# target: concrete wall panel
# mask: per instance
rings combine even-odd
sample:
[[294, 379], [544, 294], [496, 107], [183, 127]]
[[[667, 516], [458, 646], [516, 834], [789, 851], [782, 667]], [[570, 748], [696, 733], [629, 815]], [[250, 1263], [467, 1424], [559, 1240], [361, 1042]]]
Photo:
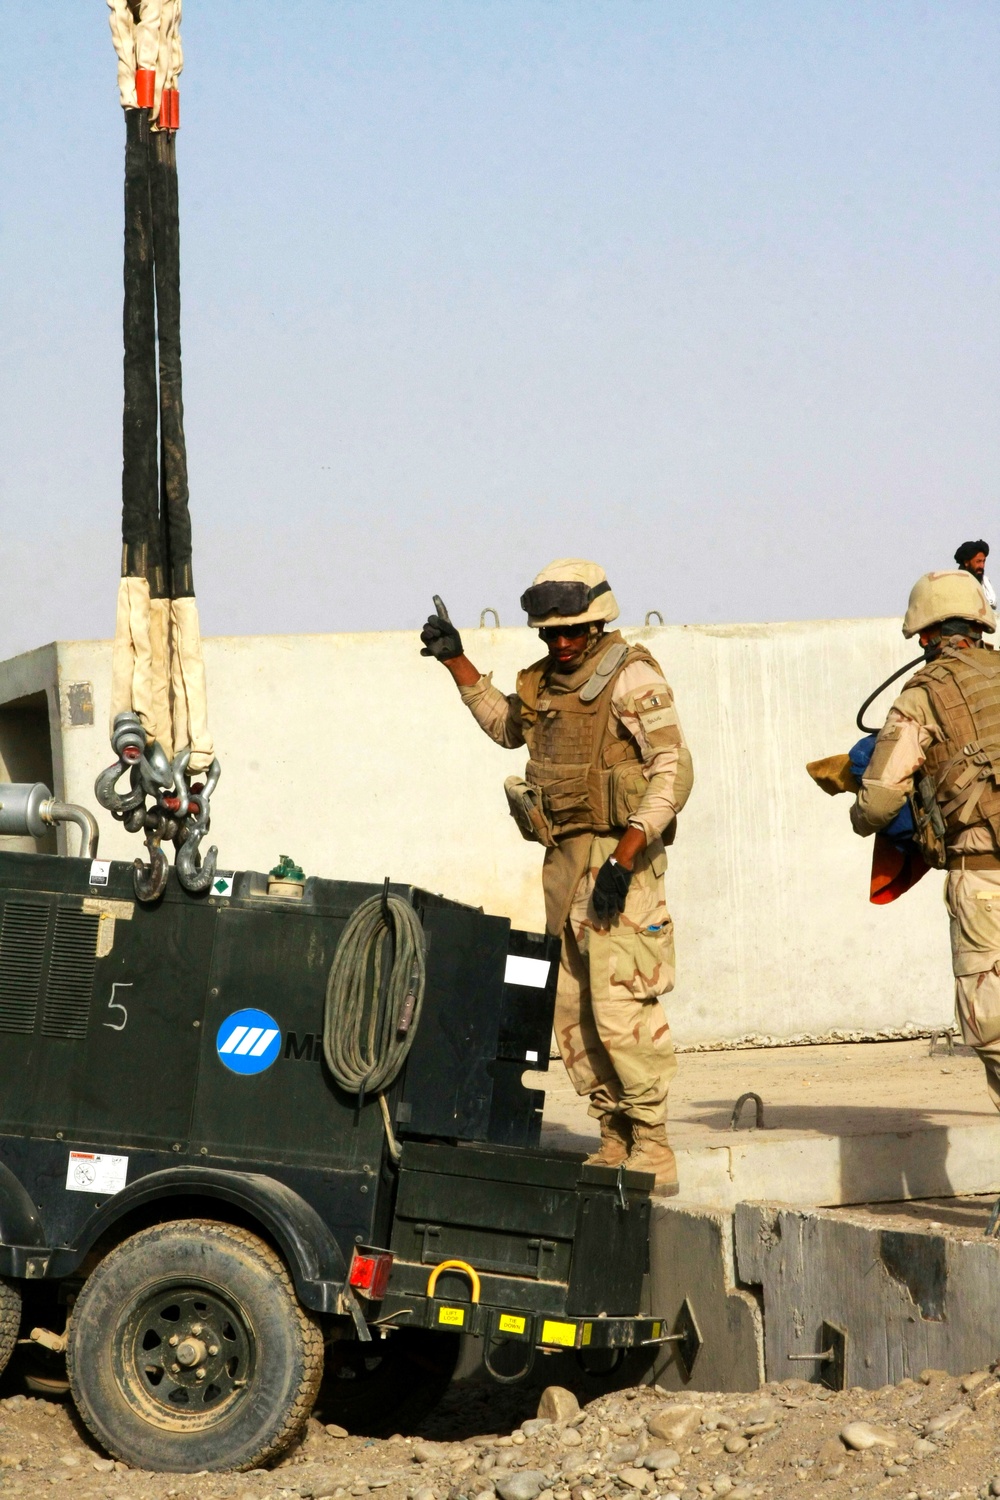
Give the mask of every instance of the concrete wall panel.
[[[754, 1033], [774, 1036], [945, 1024], [952, 1014], [946, 921], [936, 872], [894, 906], [875, 909], [867, 900], [871, 845], [854, 837], [847, 820], [848, 798], [827, 799], [805, 775], [805, 761], [850, 747], [858, 701], [910, 653], [894, 620], [629, 630], [658, 656], [672, 685], [695, 762], [697, 782], [669, 860], [668, 898], [677, 926], [678, 983], [667, 1005], [679, 1041], [709, 1041]], [[519, 926], [540, 927], [539, 849], [522, 841], [506, 812], [501, 781], [522, 766], [525, 752], [503, 752], [480, 734], [440, 665], [419, 656], [415, 633], [210, 638], [205, 644], [211, 717], [223, 771], [212, 820], [222, 868], [268, 868], [288, 852], [311, 873], [371, 880], [390, 874], [510, 916]], [[75, 642], [46, 647], [0, 665], [0, 704], [41, 690], [49, 694], [56, 793], [93, 806], [93, 778], [108, 761], [109, 642]], [[463, 631], [469, 655], [506, 690], [513, 690], [516, 669], [539, 656], [539, 642], [529, 630]], [[132, 859], [139, 843], [101, 813], [102, 853]], [[80, 712], [93, 687], [93, 724]]]

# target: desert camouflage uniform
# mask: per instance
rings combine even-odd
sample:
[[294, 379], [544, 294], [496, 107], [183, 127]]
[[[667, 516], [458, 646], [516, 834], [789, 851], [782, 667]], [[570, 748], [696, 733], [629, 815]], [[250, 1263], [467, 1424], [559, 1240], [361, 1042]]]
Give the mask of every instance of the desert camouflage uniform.
[[[996, 856], [995, 840], [987, 823], [974, 823], [947, 839], [949, 863], [944, 898], [949, 913], [956, 1013], [964, 1043], [975, 1049], [984, 1065], [988, 1090], [993, 1103], [1000, 1111], [1000, 869], [974, 868], [981, 857]], [[851, 814], [855, 830], [863, 835], [884, 829], [904, 806], [929, 747], [946, 739], [927, 692], [921, 687], [906, 688], [892, 704]]]
[[[672, 990], [675, 976], [673, 925], [665, 903], [663, 879], [667, 863], [663, 836], [687, 798], [691, 785], [690, 758], [677, 720], [671, 690], [652, 660], [628, 661], [612, 684], [611, 720], [633, 738], [641, 759], [647, 788], [628, 822], [646, 833], [646, 849], [637, 857], [624, 911], [606, 930], [596, 926], [591, 900], [596, 872], [616, 847], [621, 831], [572, 833], [544, 852], [543, 881], [548, 931], [563, 938], [554, 1022], [557, 1042], [568, 1073], [579, 1095], [591, 1097], [590, 1114], [596, 1117], [618, 1111], [652, 1126], [665, 1122], [668, 1089], [677, 1068], [667, 1017], [658, 997]], [[480, 725], [498, 744], [514, 749], [525, 744], [519, 697], [503, 695], [486, 676], [460, 694]], [[669, 732], [660, 726], [669, 718]]]

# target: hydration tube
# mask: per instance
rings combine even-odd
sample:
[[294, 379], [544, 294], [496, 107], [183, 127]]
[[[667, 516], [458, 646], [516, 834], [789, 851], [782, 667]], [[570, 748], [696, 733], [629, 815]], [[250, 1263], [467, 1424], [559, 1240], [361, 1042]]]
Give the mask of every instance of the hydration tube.
[[863, 722], [864, 714], [869, 707], [882, 692], [887, 687], [905, 673], [926, 661], [922, 652], [921, 656], [904, 665], [893, 673], [874, 690], [863, 702], [858, 712], [856, 720], [857, 728], [864, 734], [877, 734], [881, 726], [869, 727]]

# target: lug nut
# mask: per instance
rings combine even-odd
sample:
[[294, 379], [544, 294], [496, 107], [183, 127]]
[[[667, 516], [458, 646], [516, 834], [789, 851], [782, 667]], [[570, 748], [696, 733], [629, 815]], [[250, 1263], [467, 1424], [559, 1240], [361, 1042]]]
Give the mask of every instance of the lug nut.
[[171, 1372], [176, 1374], [180, 1372], [180, 1366], [176, 1361], [170, 1365]]
[[219, 1345], [213, 1344], [209, 1346], [208, 1352], [210, 1356], [214, 1356], [218, 1355], [219, 1351]]
[[204, 1379], [206, 1375], [206, 1371], [204, 1367], [201, 1367], [196, 1370], [196, 1379], [200, 1381]]
[[176, 1335], [171, 1335], [168, 1342], [170, 1346], [175, 1348], [179, 1342], [179, 1336], [175, 1334]]
[[196, 1323], [191, 1326], [191, 1333], [196, 1336], [201, 1334], [203, 1325], [199, 1323]]

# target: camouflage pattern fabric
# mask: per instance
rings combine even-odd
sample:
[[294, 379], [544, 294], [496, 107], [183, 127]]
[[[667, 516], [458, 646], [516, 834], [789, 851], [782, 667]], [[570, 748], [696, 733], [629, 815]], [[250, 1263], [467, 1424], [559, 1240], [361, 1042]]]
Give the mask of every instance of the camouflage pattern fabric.
[[556, 1038], [567, 1072], [578, 1094], [591, 1097], [591, 1116], [620, 1111], [651, 1126], [666, 1120], [668, 1090], [677, 1066], [667, 1018], [657, 997], [673, 989], [675, 973], [673, 927], [665, 902], [663, 880], [667, 861], [661, 840], [654, 838], [637, 859], [624, 913], [603, 929], [597, 925], [591, 899], [596, 872], [618, 844], [616, 835], [593, 836], [587, 867], [574, 892], [564, 932], [554, 1020]]
[[955, 973], [956, 1013], [964, 1043], [974, 1048], [984, 1065], [988, 1091], [995, 1107], [1000, 1111], [1000, 871], [953, 870], [948, 874], [945, 896], [950, 918], [953, 967]]

